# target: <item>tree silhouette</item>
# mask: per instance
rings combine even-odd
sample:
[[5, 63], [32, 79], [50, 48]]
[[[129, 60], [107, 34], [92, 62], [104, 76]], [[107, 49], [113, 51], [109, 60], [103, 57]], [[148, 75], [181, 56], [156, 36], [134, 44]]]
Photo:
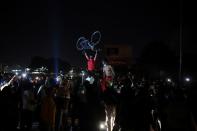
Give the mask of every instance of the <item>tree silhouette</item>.
[[166, 45], [162, 42], [151, 42], [153, 43], [149, 43], [147, 46], [146, 45], [142, 51], [141, 55], [139, 59], [138, 64], [141, 65], [144, 70], [152, 73], [158, 72], [162, 70], [162, 71], [171, 72], [175, 71], [176, 68], [177, 70], [178, 60], [176, 57], [174, 52]]
[[39, 68], [43, 66], [47, 67], [47, 59], [44, 58], [39, 56], [36, 56], [31, 59], [30, 67], [33, 69]]

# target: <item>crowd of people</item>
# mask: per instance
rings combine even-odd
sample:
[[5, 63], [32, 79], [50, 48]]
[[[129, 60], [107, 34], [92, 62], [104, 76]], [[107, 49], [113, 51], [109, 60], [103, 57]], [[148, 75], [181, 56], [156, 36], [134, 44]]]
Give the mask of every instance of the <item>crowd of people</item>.
[[[116, 73], [111, 65], [105, 60], [103, 62], [103, 67], [101, 73], [96, 72], [95, 68], [96, 54], [95, 57], [89, 57], [86, 53], [85, 55], [88, 61], [87, 75], [79, 75], [72, 77], [59, 76], [57, 80], [56, 76], [45, 74], [40, 74], [35, 76], [31, 74], [27, 74], [27, 76], [1, 73], [0, 78], [1, 87], [0, 94], [0, 131], [13, 131], [17, 130], [26, 131], [32, 131], [32, 123], [39, 122], [39, 131], [95, 131], [99, 130], [118, 131], [189, 131], [193, 131], [197, 130], [196, 123], [197, 122], [195, 100], [197, 91], [195, 88], [195, 83], [189, 84], [180, 88], [175, 82], [158, 79], [151, 80], [143, 77], [139, 77], [131, 72], [122, 73], [120, 74]], [[104, 126], [99, 124], [104, 121]]]

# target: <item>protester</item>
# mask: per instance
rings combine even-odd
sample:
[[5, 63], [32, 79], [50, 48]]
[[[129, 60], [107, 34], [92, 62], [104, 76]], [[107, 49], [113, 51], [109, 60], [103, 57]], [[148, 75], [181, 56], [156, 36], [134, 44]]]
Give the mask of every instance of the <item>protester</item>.
[[41, 119], [40, 123], [41, 131], [54, 131], [55, 127], [56, 110], [56, 107], [55, 102], [53, 98], [54, 94], [54, 89], [52, 88], [47, 88], [46, 91], [46, 95], [47, 93], [46, 97], [43, 98], [42, 102], [40, 115]]
[[115, 75], [114, 69], [113, 69], [111, 65], [108, 64], [107, 60], [103, 60], [102, 62], [103, 66], [103, 73], [102, 86], [101, 87], [102, 91], [105, 91], [107, 87], [111, 86], [113, 82]]
[[90, 55], [89, 57], [85, 51], [84, 54], [86, 58], [87, 62], [87, 70], [90, 72], [95, 71], [96, 65], [97, 53], [97, 49], [96, 52], [94, 56]]

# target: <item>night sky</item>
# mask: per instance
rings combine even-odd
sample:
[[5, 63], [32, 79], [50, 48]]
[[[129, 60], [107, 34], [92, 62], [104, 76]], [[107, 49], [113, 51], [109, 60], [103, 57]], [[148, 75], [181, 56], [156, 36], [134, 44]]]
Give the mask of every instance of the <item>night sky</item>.
[[[84, 63], [84, 58], [79, 51], [76, 50], [76, 42], [79, 37], [82, 36], [89, 38], [92, 33], [97, 30], [101, 31], [102, 37], [100, 44], [128, 44], [133, 47], [134, 57], [138, 57], [145, 44], [156, 41], [162, 41], [168, 44], [173, 48], [178, 48], [178, 35], [180, 19], [180, 8], [179, 1], [165, 0], [146, 0], [124, 1], [117, 2], [113, 1], [106, 2], [100, 1], [84, 2], [74, 1], [67, 3], [67, 0], [18, 0], [16, 1], [5, 1], [0, 3], [0, 52], [0, 63], [19, 64], [28, 64], [33, 56], [41, 56], [46, 58], [53, 57], [59, 57], [73, 65]], [[182, 7], [183, 41], [184, 51], [195, 53], [197, 48], [195, 34], [196, 36], [196, 23], [195, 19], [196, 15], [195, 3], [186, 3], [184, 2]]]

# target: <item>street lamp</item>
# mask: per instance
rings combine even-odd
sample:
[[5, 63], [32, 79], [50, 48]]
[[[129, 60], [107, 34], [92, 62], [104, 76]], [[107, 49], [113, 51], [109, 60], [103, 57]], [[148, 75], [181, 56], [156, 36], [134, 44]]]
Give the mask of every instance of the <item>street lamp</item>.
[[185, 80], [186, 82], [190, 82], [192, 80], [188, 77], [186, 77]]
[[167, 78], [167, 82], [171, 83], [173, 81], [169, 78]]

